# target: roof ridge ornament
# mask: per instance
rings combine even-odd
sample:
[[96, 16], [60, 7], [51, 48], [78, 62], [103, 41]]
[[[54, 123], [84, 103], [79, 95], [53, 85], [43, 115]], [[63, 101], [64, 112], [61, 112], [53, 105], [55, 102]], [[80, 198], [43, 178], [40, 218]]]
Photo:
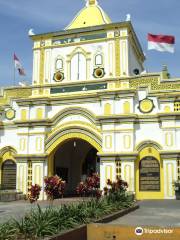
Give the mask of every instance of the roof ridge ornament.
[[86, 0], [86, 4], [87, 8], [89, 6], [95, 5], [98, 5], [98, 1], [96, 0]]

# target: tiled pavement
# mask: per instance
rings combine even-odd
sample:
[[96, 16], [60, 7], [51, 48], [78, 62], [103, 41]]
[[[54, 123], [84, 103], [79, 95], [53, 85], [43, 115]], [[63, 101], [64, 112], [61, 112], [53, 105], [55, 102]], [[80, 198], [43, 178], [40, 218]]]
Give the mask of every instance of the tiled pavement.
[[139, 202], [140, 208], [135, 211], [130, 213], [126, 215], [121, 218], [117, 219], [112, 222], [110, 222], [110, 224], [114, 224], [130, 226], [149, 226], [170, 227], [180, 227], [180, 200], [145, 200]]
[[[180, 227], [180, 201], [176, 200], [146, 200], [138, 202], [140, 208], [135, 211], [128, 214], [110, 223], [110, 224], [114, 224], [130, 226], [169, 226]], [[33, 207], [28, 201], [17, 201], [15, 202], [10, 202], [6, 203], [0, 202], [0, 223], [4, 222], [12, 218], [20, 218], [28, 211]], [[57, 206], [61, 204], [66, 204], [74, 202], [75, 203], [83, 200], [79, 198], [65, 198], [63, 199], [56, 200], [53, 202], [53, 206]], [[42, 201], [38, 203], [43, 207], [49, 206], [49, 201]]]
[[[13, 202], [0, 202], [0, 223], [5, 222], [10, 219], [14, 218], [18, 219], [22, 217], [27, 212], [31, 210], [31, 208], [33, 208], [37, 206], [33, 204], [31, 204], [27, 201], [15, 201]], [[62, 198], [64, 199], [54, 200], [53, 202], [53, 206], [57, 206], [63, 204], [76, 203], [84, 200], [81, 198]], [[44, 208], [45, 207], [49, 206], [51, 203], [48, 201], [38, 201], [39, 205]]]

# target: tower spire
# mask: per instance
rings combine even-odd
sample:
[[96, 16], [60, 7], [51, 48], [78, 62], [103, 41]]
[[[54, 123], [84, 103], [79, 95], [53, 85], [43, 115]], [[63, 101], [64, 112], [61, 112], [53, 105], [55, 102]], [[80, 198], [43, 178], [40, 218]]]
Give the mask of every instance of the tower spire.
[[87, 2], [88, 7], [89, 6], [93, 5], [97, 5], [97, 0], [86, 0]]

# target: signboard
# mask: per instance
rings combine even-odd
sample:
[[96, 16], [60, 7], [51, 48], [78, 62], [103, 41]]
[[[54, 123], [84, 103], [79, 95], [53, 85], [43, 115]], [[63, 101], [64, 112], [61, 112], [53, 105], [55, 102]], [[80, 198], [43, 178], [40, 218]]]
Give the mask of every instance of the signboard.
[[92, 84], [80, 85], [65, 87], [52, 87], [50, 91], [51, 94], [63, 93], [67, 93], [74, 92], [82, 91], [86, 92], [84, 91], [97, 90], [102, 90], [107, 89], [107, 83], [101, 83], [99, 84]]
[[104, 39], [107, 38], [107, 33], [102, 33], [98, 34], [93, 34], [87, 35], [83, 35], [79, 37], [74, 37], [76, 38], [72, 37], [66, 38], [57, 39], [52, 41], [53, 45], [57, 45], [64, 44], [73, 43], [85, 41], [100, 39]]
[[149, 156], [144, 158], [140, 161], [139, 170], [139, 190], [142, 191], [160, 191], [160, 166], [158, 160], [157, 160], [153, 157]]
[[[149, 227], [144, 226], [140, 227], [134, 226], [127, 226], [118, 224], [118, 219], [113, 222], [114, 223], [102, 224], [89, 224], [87, 225], [87, 240], [140, 240], [152, 240], [156, 239], [161, 240], [175, 240], [180, 239], [180, 228], [178, 227], [162, 227], [156, 226], [158, 227], [148, 226]], [[80, 238], [82, 239], [86, 239], [86, 238]]]

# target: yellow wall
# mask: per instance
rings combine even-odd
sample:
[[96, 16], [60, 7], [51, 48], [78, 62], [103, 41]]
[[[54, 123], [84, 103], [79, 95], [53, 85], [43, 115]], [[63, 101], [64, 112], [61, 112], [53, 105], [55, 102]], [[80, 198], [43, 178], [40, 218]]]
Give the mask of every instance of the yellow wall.
[[104, 107], [104, 115], [108, 115], [112, 114], [111, 108], [111, 104], [110, 103], [106, 103]]
[[43, 109], [41, 108], [37, 108], [36, 113], [36, 119], [40, 120], [43, 119]]
[[54, 154], [53, 153], [49, 155], [48, 160], [48, 176], [53, 176], [54, 174]]
[[130, 112], [130, 102], [129, 101], [125, 101], [123, 105], [123, 110], [125, 114], [131, 113]]
[[26, 121], [27, 119], [27, 110], [26, 109], [22, 109], [21, 112], [21, 119], [22, 121]]

